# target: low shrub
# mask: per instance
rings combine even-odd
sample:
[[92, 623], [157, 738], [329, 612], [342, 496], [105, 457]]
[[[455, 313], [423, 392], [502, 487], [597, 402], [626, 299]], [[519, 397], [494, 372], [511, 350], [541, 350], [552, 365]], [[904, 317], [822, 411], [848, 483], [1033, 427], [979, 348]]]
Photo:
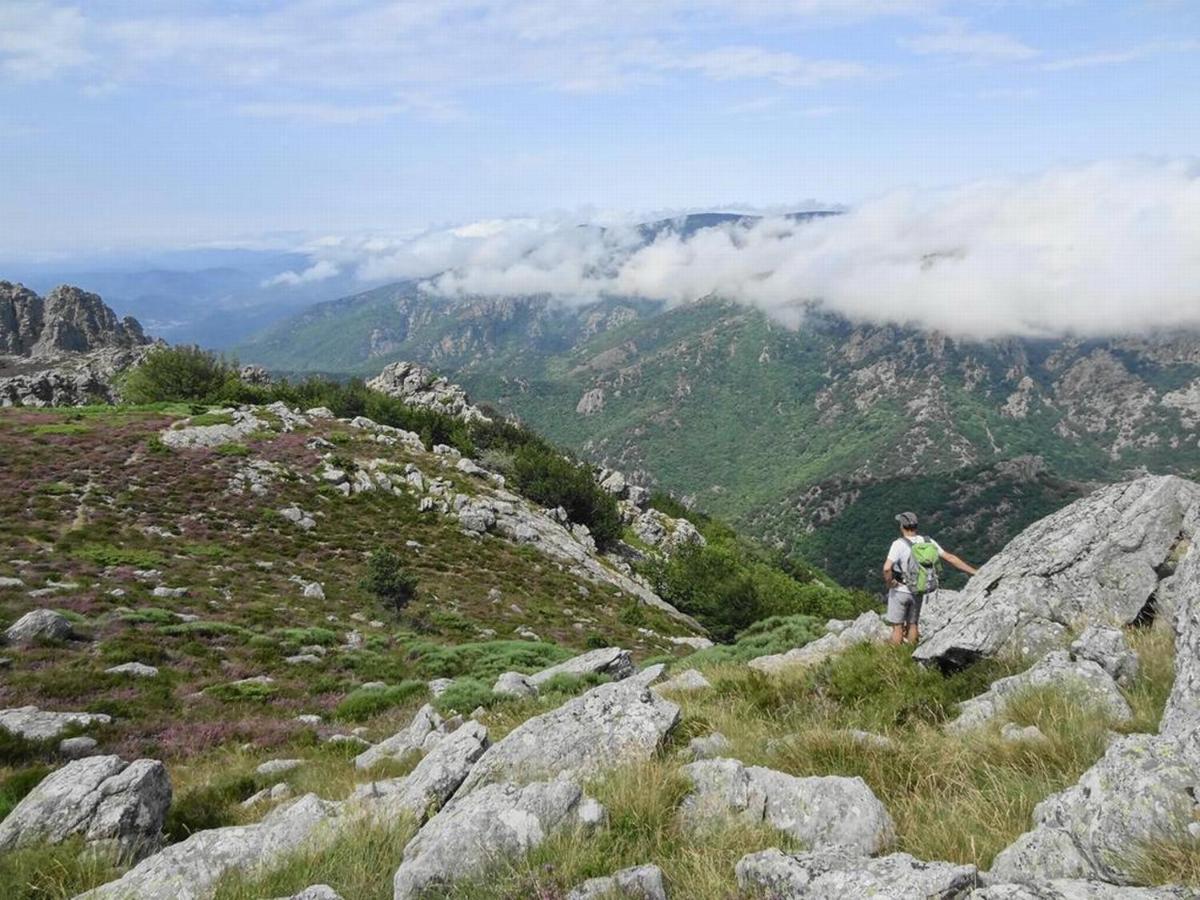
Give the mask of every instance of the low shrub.
[[314, 645], [331, 646], [337, 642], [338, 638], [337, 633], [329, 629], [321, 627], [307, 627], [305, 628], [289, 628], [279, 629], [274, 633], [283, 641], [301, 646]]
[[378, 599], [397, 613], [402, 612], [416, 595], [418, 584], [417, 577], [405, 568], [401, 559], [396, 553], [385, 547], [379, 547], [371, 554], [366, 573], [361, 584], [363, 589], [375, 595]]
[[235, 391], [239, 383], [235, 367], [212, 352], [193, 346], [158, 347], [150, 352], [142, 363], [127, 375], [121, 388], [123, 399], [129, 403], [144, 404], [168, 401], [180, 402], [195, 401], [216, 403], [229, 393]]
[[441, 677], [454, 678], [466, 675], [485, 680], [493, 680], [502, 673], [508, 671], [533, 672], [565, 660], [573, 655], [571, 651], [559, 645], [545, 642], [506, 640], [467, 643], [451, 645], [418, 639], [404, 641], [405, 654], [422, 676], [429, 678]]
[[77, 548], [71, 552], [73, 556], [91, 562], [100, 567], [121, 566], [130, 566], [142, 569], [150, 569], [164, 564], [164, 558], [162, 554], [152, 550], [116, 547], [110, 544], [90, 543]]
[[224, 684], [213, 685], [205, 689], [204, 693], [215, 699], [228, 702], [264, 702], [274, 696], [278, 690], [274, 684], [258, 682], [232, 682]]
[[220, 778], [210, 783], [194, 788], [176, 796], [167, 814], [164, 831], [169, 841], [174, 842], [180, 841], [199, 831], [235, 824], [237, 805], [261, 788], [255, 777], [247, 775], [238, 775]]
[[479, 707], [487, 708], [499, 701], [500, 697], [492, 692], [491, 687], [483, 682], [473, 678], [459, 678], [432, 702], [435, 708], [444, 713], [455, 711], [465, 715]]
[[334, 708], [333, 717], [339, 720], [361, 722], [381, 713], [401, 705], [425, 693], [428, 689], [425, 682], [410, 680], [399, 684], [382, 688], [367, 689], [359, 688], [348, 695]]
[[623, 527], [616, 499], [596, 484], [590, 467], [570, 460], [557, 451], [528, 443], [514, 453], [513, 474], [516, 488], [526, 497], [548, 508], [563, 507], [571, 521], [587, 526], [599, 549], [605, 550], [614, 546], [621, 538]]
[[738, 634], [734, 642], [697, 651], [678, 662], [677, 668], [682, 668], [721, 662], [745, 662], [763, 655], [783, 653], [795, 648], [801, 647], [822, 636], [825, 632], [823, 621], [807, 615], [773, 616], [756, 622]]

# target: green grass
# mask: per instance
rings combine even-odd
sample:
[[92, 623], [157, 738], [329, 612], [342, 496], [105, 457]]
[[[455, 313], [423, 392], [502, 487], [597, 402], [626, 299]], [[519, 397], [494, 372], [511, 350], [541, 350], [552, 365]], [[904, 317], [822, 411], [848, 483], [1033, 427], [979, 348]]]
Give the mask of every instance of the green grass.
[[4, 900], [68, 900], [78, 894], [118, 877], [121, 870], [102, 854], [86, 852], [82, 842], [73, 840], [56, 846], [32, 848], [7, 852], [0, 855], [0, 885], [4, 886]]
[[108, 544], [92, 543], [77, 548], [72, 552], [75, 557], [91, 562], [102, 568], [112, 566], [130, 566], [142, 569], [151, 569], [164, 564], [164, 556], [157, 551], [113, 546]]
[[399, 684], [380, 688], [365, 689], [361, 688], [347, 695], [333, 710], [333, 717], [343, 721], [362, 722], [390, 709], [403, 705], [427, 692], [427, 685], [421, 681], [410, 680]]
[[19, 802], [51, 772], [50, 766], [35, 766], [17, 772], [8, 776], [0, 781], [0, 822], [4, 819]]

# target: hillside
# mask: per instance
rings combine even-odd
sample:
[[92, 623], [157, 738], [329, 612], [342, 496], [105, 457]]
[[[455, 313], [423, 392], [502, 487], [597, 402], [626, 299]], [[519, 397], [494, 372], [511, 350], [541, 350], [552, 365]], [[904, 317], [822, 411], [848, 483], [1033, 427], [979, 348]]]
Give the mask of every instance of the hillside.
[[[574, 309], [537, 297], [476, 298], [454, 301], [425, 294], [411, 282], [321, 305], [241, 350], [243, 358], [284, 370], [368, 371], [395, 357], [426, 362], [451, 375], [481, 400], [509, 412], [597, 462], [623, 469], [801, 553], [819, 554], [838, 541], [829, 527], [855, 507], [861, 520], [889, 521], [895, 504], [882, 501], [893, 481], [931, 484], [913, 502], [983, 559], [1017, 530], [1076, 493], [1063, 485], [1117, 480], [1136, 471], [1194, 473], [1200, 462], [1194, 430], [1200, 386], [1200, 342], [1193, 334], [1103, 341], [1014, 340], [969, 342], [892, 327], [857, 325], [815, 313], [790, 330], [752, 309], [711, 299], [673, 308], [615, 298]], [[1003, 527], [975, 530], [940, 500], [987, 468], [1034, 456], [1043, 474], [1014, 494], [1000, 476], [959, 509], [972, 520], [1002, 521]], [[870, 585], [857, 559], [840, 560], [830, 553], [831, 571], [846, 583]], [[837, 501], [817, 508], [803, 499], [812, 492]], [[843, 488], [855, 484], [853, 503]]]

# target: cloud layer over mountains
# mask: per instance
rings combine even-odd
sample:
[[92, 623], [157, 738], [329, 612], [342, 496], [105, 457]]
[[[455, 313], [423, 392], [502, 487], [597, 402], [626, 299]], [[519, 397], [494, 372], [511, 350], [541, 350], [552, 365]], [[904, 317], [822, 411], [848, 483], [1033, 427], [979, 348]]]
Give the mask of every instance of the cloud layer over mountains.
[[856, 320], [910, 324], [967, 337], [1109, 335], [1179, 327], [1200, 327], [1200, 165], [1193, 161], [1151, 162], [1141, 161], [1059, 169], [1034, 177], [976, 182], [935, 192], [897, 191], [862, 204], [842, 215], [799, 223], [783, 217], [765, 217], [748, 224], [728, 224], [685, 235], [667, 231], [649, 244], [635, 226], [599, 227], [529, 219], [486, 222], [397, 241], [328, 239], [310, 248], [314, 268], [290, 277], [313, 281], [353, 266], [363, 279], [425, 279], [426, 290], [448, 295], [549, 293], [571, 304], [608, 294], [641, 296], [678, 304], [713, 294], [763, 309], [784, 323], [795, 324], [812, 304]]

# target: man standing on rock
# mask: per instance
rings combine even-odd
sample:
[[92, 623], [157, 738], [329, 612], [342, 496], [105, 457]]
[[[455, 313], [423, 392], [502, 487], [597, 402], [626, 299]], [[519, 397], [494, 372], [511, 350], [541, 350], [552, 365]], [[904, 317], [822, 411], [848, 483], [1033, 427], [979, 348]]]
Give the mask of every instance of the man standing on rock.
[[887, 620], [892, 627], [890, 642], [896, 646], [905, 641], [915, 645], [919, 638], [919, 622], [922, 606], [927, 596], [936, 595], [938, 584], [938, 571], [942, 560], [969, 575], [974, 575], [977, 570], [957, 556], [944, 550], [935, 540], [917, 533], [918, 519], [915, 513], [906, 510], [895, 517], [901, 528], [901, 537], [893, 541], [883, 567], [883, 576], [888, 589]]

